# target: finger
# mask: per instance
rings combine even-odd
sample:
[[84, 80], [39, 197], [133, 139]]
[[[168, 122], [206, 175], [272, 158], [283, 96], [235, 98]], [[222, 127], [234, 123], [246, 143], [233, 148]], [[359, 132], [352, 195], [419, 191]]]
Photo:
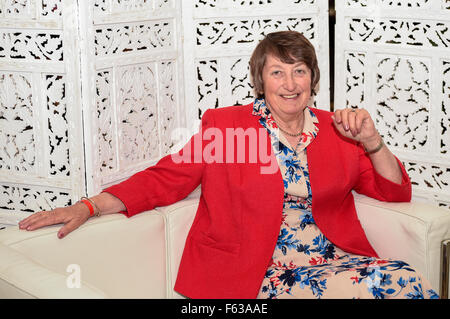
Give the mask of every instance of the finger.
[[353, 136], [354, 137], [356, 136], [358, 132], [357, 131], [356, 122], [357, 112], [354, 110], [350, 110], [348, 113], [348, 128]]
[[349, 130], [349, 114], [351, 109], [343, 109], [341, 113], [341, 123], [343, 127], [344, 130], [347, 131]]
[[331, 117], [337, 122], [335, 123], [341, 123], [342, 121], [341, 115], [342, 111], [343, 110], [337, 110], [333, 113], [335, 114]]
[[73, 219], [68, 222], [58, 231], [57, 235], [60, 239], [66, 236], [71, 232], [76, 229], [82, 224], [86, 221], [79, 219]]
[[345, 130], [343, 125], [342, 122], [338, 123], [335, 119], [333, 123], [335, 127], [341, 135], [349, 137], [348, 136], [348, 134], [346, 130]]
[[29, 216], [25, 218], [20, 221], [19, 221], [18, 225], [20, 229], [24, 229], [25, 228], [25, 224], [26, 226], [30, 220], [30, 219], [32, 215]]
[[25, 224], [31, 221], [46, 212], [44, 211], [39, 211], [34, 213], [33, 213], [28, 216], [20, 221], [19, 220], [19, 224]]
[[365, 111], [361, 110], [357, 115], [355, 119], [355, 127], [358, 134], [361, 133], [362, 128], [363, 124], [367, 117], [367, 115]]
[[24, 219], [19, 222], [19, 228], [21, 229], [25, 229], [29, 226], [33, 224], [44, 217], [45, 211], [40, 211], [30, 215], [30, 216]]
[[42, 227], [60, 223], [62, 222], [62, 219], [60, 215], [53, 210], [51, 211], [43, 211], [36, 214], [33, 217], [25, 226], [24, 224], [24, 229], [28, 230], [29, 231], [35, 230]]

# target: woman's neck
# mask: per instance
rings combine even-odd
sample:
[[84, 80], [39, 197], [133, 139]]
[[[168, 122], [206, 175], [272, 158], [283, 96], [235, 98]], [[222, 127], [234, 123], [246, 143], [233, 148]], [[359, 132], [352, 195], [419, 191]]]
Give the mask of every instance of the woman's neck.
[[302, 132], [304, 123], [304, 116], [303, 111], [292, 116], [293, 115], [283, 115], [275, 113], [272, 109], [270, 109], [272, 116], [278, 127], [279, 127], [283, 130], [288, 132], [292, 134], [296, 134], [300, 132]]

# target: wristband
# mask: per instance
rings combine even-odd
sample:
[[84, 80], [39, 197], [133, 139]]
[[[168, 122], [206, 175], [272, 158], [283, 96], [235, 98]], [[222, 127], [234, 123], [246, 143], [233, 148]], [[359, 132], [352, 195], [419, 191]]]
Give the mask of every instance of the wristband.
[[[98, 217], [100, 214], [100, 212], [98, 208], [93, 201], [86, 197], [82, 197], [80, 200], [80, 202], [84, 203], [89, 209], [90, 217], [94, 216]], [[94, 208], [95, 206], [95, 210]]]
[[382, 138], [381, 137], [380, 142], [377, 147], [371, 150], [369, 150], [365, 149], [365, 153], [369, 155], [372, 154], [373, 154], [377, 152], [383, 147], [384, 143]]

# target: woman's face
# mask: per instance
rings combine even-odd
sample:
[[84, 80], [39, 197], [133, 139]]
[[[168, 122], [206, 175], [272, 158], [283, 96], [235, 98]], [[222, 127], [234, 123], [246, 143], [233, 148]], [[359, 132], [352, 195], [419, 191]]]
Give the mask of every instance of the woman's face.
[[287, 119], [291, 116], [297, 116], [302, 113], [310, 99], [311, 91], [311, 70], [303, 62], [299, 62], [292, 64], [286, 64], [274, 56], [269, 54], [266, 58], [262, 76], [266, 103], [268, 103], [272, 112], [282, 118]]

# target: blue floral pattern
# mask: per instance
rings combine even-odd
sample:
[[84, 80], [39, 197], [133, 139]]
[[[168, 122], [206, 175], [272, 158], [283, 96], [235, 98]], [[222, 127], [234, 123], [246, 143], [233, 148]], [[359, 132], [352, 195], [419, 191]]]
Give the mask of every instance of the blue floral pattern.
[[420, 299], [425, 298], [435, 299], [440, 298], [431, 287], [430, 283], [408, 264], [401, 261], [361, 256], [348, 253], [337, 247], [325, 237], [315, 223], [312, 213], [312, 197], [306, 155], [306, 148], [318, 134], [318, 128], [314, 124], [318, 122], [313, 112], [306, 107], [305, 112], [305, 122], [302, 136], [296, 148], [292, 148], [277, 128], [264, 99], [256, 99], [254, 105], [253, 115], [260, 116], [260, 123], [268, 130], [283, 178], [285, 193], [281, 227], [273, 255], [262, 283], [258, 298], [373, 298], [377, 299], [394, 298]]

